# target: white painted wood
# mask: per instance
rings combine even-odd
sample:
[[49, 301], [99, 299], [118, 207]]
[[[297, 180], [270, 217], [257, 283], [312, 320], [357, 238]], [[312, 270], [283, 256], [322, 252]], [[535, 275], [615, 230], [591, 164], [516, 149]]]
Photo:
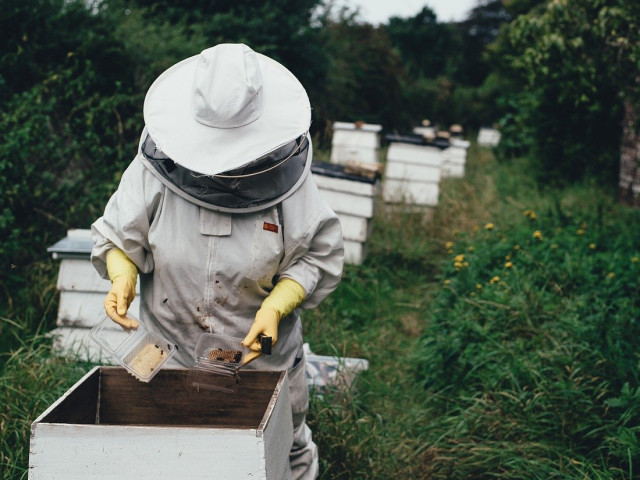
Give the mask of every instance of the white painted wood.
[[380, 142], [379, 133], [382, 128], [380, 125], [370, 124], [359, 124], [343, 122], [334, 122], [333, 126], [332, 145], [330, 158], [330, 162], [336, 164], [345, 164], [349, 161], [372, 162], [378, 162]]
[[345, 263], [353, 265], [357, 265], [361, 264], [366, 254], [366, 244], [364, 243], [348, 240], [344, 240], [345, 259]]
[[[66, 258], [60, 261], [59, 271], [57, 281], [57, 288], [62, 291], [102, 292], [107, 293], [110, 289], [111, 285], [110, 281], [99, 276], [89, 258], [85, 259], [76, 259]], [[139, 280], [137, 283], [136, 290], [139, 294]]]
[[426, 165], [422, 165], [415, 163], [409, 163], [396, 161], [386, 163], [385, 176], [385, 180], [390, 179], [406, 180], [410, 181], [430, 183], [439, 183], [441, 175], [441, 167], [439, 163], [437, 166]]
[[338, 213], [337, 215], [341, 223], [342, 228], [343, 238], [347, 240], [351, 240], [359, 242], [366, 242], [367, 238], [369, 237], [372, 224], [371, 220], [361, 217], [354, 216], [346, 214]]
[[349, 161], [370, 162], [379, 162], [379, 150], [376, 148], [348, 145], [333, 145], [331, 151], [330, 162], [335, 164], [346, 165]]
[[[118, 365], [118, 362], [107, 352], [102, 349], [89, 335], [90, 328], [68, 327], [59, 327], [51, 331], [47, 334], [53, 338], [52, 353], [58, 356], [71, 358], [83, 361], [99, 362], [104, 365]], [[118, 338], [115, 334], [113, 340], [114, 345]], [[106, 337], [105, 341], [110, 340]]]
[[436, 147], [428, 145], [419, 145], [397, 142], [392, 142], [387, 151], [387, 163], [395, 161], [400, 161], [406, 163], [416, 163], [424, 165], [439, 166], [442, 162], [442, 150]]
[[460, 178], [464, 177], [465, 173], [465, 167], [463, 163], [462, 165], [458, 164], [447, 163], [443, 165], [442, 174], [442, 178]]
[[494, 147], [498, 145], [501, 139], [501, 135], [499, 131], [492, 128], [488, 128], [484, 127], [479, 129], [477, 141], [480, 146], [485, 146]]
[[331, 177], [331, 176], [314, 173], [313, 178], [319, 189], [351, 193], [368, 197], [373, 197], [379, 194], [380, 188], [379, 183], [381, 182], [377, 181], [375, 183], [361, 182], [344, 178]]
[[320, 189], [320, 193], [322, 197], [332, 210], [337, 213], [343, 213], [366, 218], [372, 218], [374, 213], [374, 202], [372, 198], [359, 195], [355, 195], [350, 193], [337, 191]]
[[[58, 314], [56, 322], [57, 326], [72, 326], [90, 328], [94, 326], [98, 321], [104, 317], [105, 313], [103, 304], [106, 294], [102, 292], [60, 291]], [[139, 318], [140, 308], [140, 303], [139, 296], [136, 296], [129, 308], [129, 312], [133, 315]]]
[[410, 182], [405, 180], [391, 179], [385, 179], [383, 186], [383, 198], [385, 202], [392, 203], [405, 203], [429, 206], [434, 206], [438, 204], [439, 188], [439, 184], [419, 182]]
[[292, 439], [292, 428], [287, 381], [283, 382], [271, 402], [268, 420], [257, 429], [157, 426], [100, 425], [53, 423], [46, 423], [42, 420], [75, 389], [93, 373], [94, 369], [69, 390], [32, 423], [29, 457], [29, 480], [114, 480], [174, 480], [178, 479], [209, 480], [213, 478], [233, 480], [251, 478], [269, 480], [280, 480], [284, 478]]
[[378, 133], [382, 130], [382, 126], [377, 124], [371, 124], [363, 123], [356, 127], [356, 123], [344, 122], [333, 122], [333, 130], [356, 130], [368, 132]]

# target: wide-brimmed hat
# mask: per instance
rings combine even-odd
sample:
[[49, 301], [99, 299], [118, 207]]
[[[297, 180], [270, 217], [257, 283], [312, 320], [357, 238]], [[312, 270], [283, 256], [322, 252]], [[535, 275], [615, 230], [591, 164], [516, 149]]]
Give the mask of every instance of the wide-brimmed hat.
[[214, 175], [243, 166], [283, 146], [309, 131], [311, 119], [310, 103], [305, 89], [293, 74], [281, 64], [255, 51], [243, 44], [221, 44], [205, 50], [174, 65], [160, 75], [148, 89], [143, 108], [145, 124], [157, 147], [176, 163], [190, 170], [206, 175]]

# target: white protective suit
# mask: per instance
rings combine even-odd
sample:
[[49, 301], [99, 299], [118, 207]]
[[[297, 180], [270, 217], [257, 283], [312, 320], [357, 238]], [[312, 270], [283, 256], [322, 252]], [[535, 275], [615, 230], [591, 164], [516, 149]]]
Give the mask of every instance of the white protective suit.
[[[136, 264], [140, 274], [140, 314], [146, 328], [172, 340], [178, 347], [173, 364], [188, 367], [194, 363], [193, 353], [198, 337], [206, 330], [243, 339], [248, 332], [258, 309], [280, 277], [292, 278], [304, 288], [307, 296], [300, 308], [313, 308], [333, 290], [340, 281], [343, 264], [343, 240], [339, 220], [322, 199], [308, 169], [298, 188], [279, 204], [252, 213], [226, 213], [194, 203], [170, 190], [162, 177], [140, 152], [122, 175], [119, 187], [107, 204], [103, 216], [92, 225], [93, 241], [92, 262], [101, 276], [108, 279], [105, 261], [108, 250], [118, 247]], [[318, 473], [317, 450], [305, 421], [308, 405], [308, 392], [303, 351], [302, 327], [298, 309], [280, 321], [277, 342], [270, 356], [263, 355], [243, 368], [266, 370], [288, 370], [294, 429], [294, 442], [290, 457], [293, 478], [314, 479]]]

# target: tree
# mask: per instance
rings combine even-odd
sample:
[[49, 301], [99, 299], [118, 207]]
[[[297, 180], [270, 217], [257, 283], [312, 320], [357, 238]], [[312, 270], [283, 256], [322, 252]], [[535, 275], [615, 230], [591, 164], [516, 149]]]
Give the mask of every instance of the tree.
[[[549, 180], [555, 174], [573, 180], [585, 174], [595, 174], [605, 181], [614, 184], [618, 172], [621, 199], [637, 205], [640, 187], [637, 169], [638, 143], [632, 132], [637, 132], [638, 90], [638, 77], [640, 73], [640, 5], [634, 0], [550, 0], [515, 18], [496, 44], [496, 52], [503, 57], [507, 74], [522, 88], [510, 92], [503, 98], [514, 106], [511, 124], [525, 129], [521, 137], [528, 137]], [[619, 124], [625, 115], [625, 130]], [[617, 172], [620, 161], [624, 165]]]

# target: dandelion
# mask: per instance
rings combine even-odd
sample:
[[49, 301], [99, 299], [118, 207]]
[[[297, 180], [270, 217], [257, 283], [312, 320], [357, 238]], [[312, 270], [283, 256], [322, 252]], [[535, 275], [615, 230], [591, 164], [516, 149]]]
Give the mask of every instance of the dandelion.
[[448, 250], [452, 249], [453, 245], [453, 242], [451, 241], [447, 241], [445, 244], [445, 248]]
[[511, 261], [507, 261], [509, 262], [506, 262], [504, 266], [505, 266], [505, 268], [509, 269], [513, 267], [513, 263]]
[[514, 244], [513, 250], [517, 251], [521, 248], [520, 247], [517, 243], [515, 246]]
[[446, 285], [449, 285], [451, 283], [450, 279], [445, 279], [443, 283]]
[[478, 290], [482, 290], [483, 287], [482, 284], [476, 284], [476, 289]]
[[537, 239], [540, 240], [542, 240], [543, 236], [541, 231], [537, 230], [535, 231], [534, 231], [532, 236]]
[[464, 262], [465, 257], [464, 254], [459, 254], [454, 257], [454, 262], [456, 262], [460, 263]]
[[499, 276], [495, 276], [491, 278], [490, 283], [490, 284], [494, 284], [499, 282], [500, 281], [500, 277]]
[[467, 249], [468, 252], [472, 252], [474, 251], [474, 247], [473, 246], [469, 246]]
[[580, 236], [584, 234], [585, 233], [583, 229], [578, 229], [576, 232], [576, 234]]
[[589, 246], [590, 249], [593, 250], [596, 248], [596, 244], [594, 243], [590, 243]]
[[632, 257], [631, 261], [632, 263], [636, 263], [640, 262], [640, 257], [636, 256]]
[[532, 220], [534, 220], [536, 219], [536, 215], [534, 211], [532, 210], [526, 210], [523, 212], [525, 216]]
[[489, 231], [493, 229], [494, 228], [494, 224], [492, 223], [487, 223], [484, 228]]
[[613, 272], [609, 272], [607, 276], [610, 280], [611, 279], [615, 277], [615, 273]]
[[511, 256], [512, 255], [508, 254], [505, 256], [505, 260], [509, 261], [510, 259], [511, 261]]

